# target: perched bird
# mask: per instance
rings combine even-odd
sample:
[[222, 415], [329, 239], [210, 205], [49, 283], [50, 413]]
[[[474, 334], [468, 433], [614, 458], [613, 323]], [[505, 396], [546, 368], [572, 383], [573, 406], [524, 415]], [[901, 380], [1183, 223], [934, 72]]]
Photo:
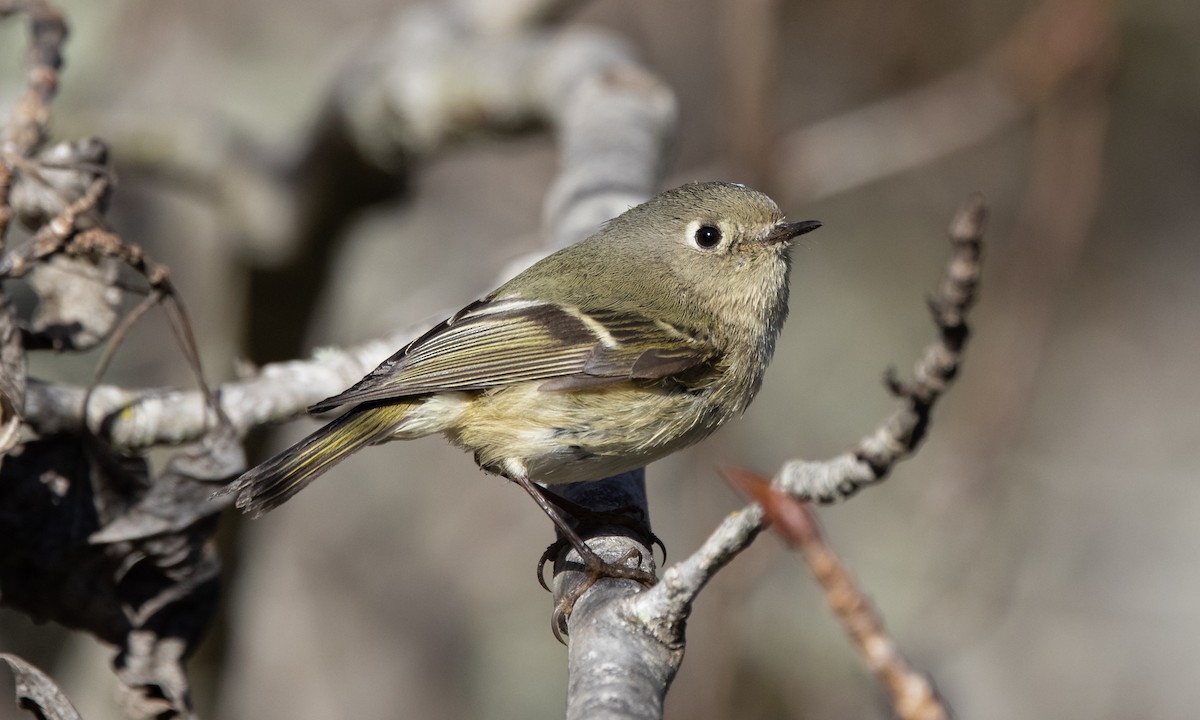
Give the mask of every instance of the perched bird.
[[366, 445], [439, 433], [472, 453], [481, 468], [519, 483], [535, 498], [589, 565], [614, 569], [588, 550], [537, 485], [596, 480], [642, 466], [699, 441], [745, 410], [759, 389], [787, 311], [791, 240], [820, 226], [816, 221], [787, 223], [779, 207], [768, 196], [738, 184], [705, 181], [671, 189], [613, 219], [592, 236], [547, 257], [414, 340], [349, 389], [310, 407], [312, 413], [348, 406], [346, 413], [234, 481], [222, 493], [236, 493], [238, 506], [256, 517], [284, 502], [333, 465]]

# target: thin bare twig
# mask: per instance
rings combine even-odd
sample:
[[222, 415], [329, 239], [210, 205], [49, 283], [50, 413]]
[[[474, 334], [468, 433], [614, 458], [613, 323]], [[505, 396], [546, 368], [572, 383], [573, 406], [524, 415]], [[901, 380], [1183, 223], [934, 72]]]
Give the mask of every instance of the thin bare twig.
[[778, 138], [777, 99], [779, 92], [779, 58], [782, 39], [779, 32], [781, 3], [777, 0], [724, 0], [718, 4], [718, 23], [725, 41], [719, 44], [724, 75], [722, 86], [722, 146], [737, 179], [773, 195], [779, 156], [775, 149]]
[[13, 215], [9, 200], [13, 179], [13, 165], [18, 159], [30, 156], [45, 141], [50, 117], [49, 105], [58, 89], [58, 72], [62, 64], [62, 47], [67, 36], [67, 26], [60, 13], [42, 0], [10, 0], [0, 5], [0, 19], [21, 11], [29, 14], [31, 43], [27, 52], [28, 67], [26, 90], [7, 120], [0, 128], [0, 252], [4, 247], [7, 231]]
[[28, 69], [26, 90], [0, 132], [0, 154], [26, 157], [42, 145], [47, 135], [50, 116], [49, 106], [58, 89], [58, 72], [62, 64], [62, 48], [67, 36], [67, 26], [59, 11], [42, 0], [9, 1], [0, 6], [0, 18], [22, 11], [29, 15], [31, 43], [27, 52]]
[[859, 586], [853, 575], [827, 543], [814, 511], [807, 503], [772, 487], [769, 479], [752, 472], [735, 468], [727, 468], [723, 470], [727, 479], [746, 494], [762, 508], [767, 522], [790, 546], [799, 551], [809, 569], [822, 588], [827, 603], [849, 636], [868, 667], [879, 676], [889, 692], [896, 715], [903, 720], [946, 720], [950, 715], [929, 677], [912, 668], [884, 627], [882, 618]]
[[924, 357], [916, 363], [913, 382], [902, 382], [889, 370], [886, 379], [889, 390], [903, 401], [903, 406], [872, 434], [862, 440], [853, 451], [823, 463], [813, 463], [797, 460], [786, 463], [775, 479], [780, 488], [800, 498], [827, 503], [847, 498], [863, 487], [884, 480], [896, 463], [912, 454], [926, 433], [934, 405], [956, 376], [969, 331], [965, 318], [975, 299], [981, 272], [982, 236], [986, 212], [982, 195], [973, 195], [959, 212], [950, 227], [952, 251], [939, 293], [928, 303], [939, 334], [939, 340], [927, 348]]
[[[31, 40], [27, 53], [29, 65], [25, 92], [9, 117], [0, 127], [0, 255], [4, 252], [11, 222], [18, 214], [10, 203], [15, 181], [14, 166], [40, 147], [45, 137], [49, 121], [49, 104], [57, 90], [58, 72], [62, 62], [61, 49], [67, 33], [65, 22], [56, 10], [40, 0], [9, 0], [0, 4], [0, 20], [18, 12], [28, 13]], [[26, 386], [26, 359], [16, 316], [6, 298], [0, 295], [0, 457], [17, 443], [22, 419]]]

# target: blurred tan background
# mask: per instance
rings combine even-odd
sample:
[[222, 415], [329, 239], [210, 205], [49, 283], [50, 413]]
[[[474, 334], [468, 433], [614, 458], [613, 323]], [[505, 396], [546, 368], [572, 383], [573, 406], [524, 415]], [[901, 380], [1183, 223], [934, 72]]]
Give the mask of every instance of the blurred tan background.
[[[667, 183], [718, 178], [761, 184], [792, 216], [825, 222], [796, 252], [791, 316], [762, 393], [745, 418], [699, 447], [650, 467], [648, 484], [655, 527], [675, 560], [688, 554], [740, 500], [714, 472], [720, 462], [772, 472], [790, 457], [824, 458], [850, 447], [892, 408], [879, 378], [889, 364], [905, 372], [933, 335], [922, 300], [936, 285], [947, 250], [944, 227], [967, 192], [981, 190], [992, 205], [982, 296], [961, 380], [938, 409], [929, 441], [888, 483], [821, 513], [831, 540], [871, 594], [898, 642], [963, 718], [1182, 718], [1200, 706], [1200, 570], [1200, 200], [1200, 6], [1190, 0], [1015, 2], [960, 2], [594, 0], [566, 21], [622, 34], [679, 97], [681, 121]], [[475, 469], [470, 458], [435, 439], [364, 452], [264, 521], [227, 520], [228, 569], [223, 617], [192, 666], [199, 714], [210, 719], [356, 717], [517, 718], [562, 716], [566, 654], [549, 633], [550, 602], [532, 574], [552, 529], [523, 493]], [[153, 137], [180, 135], [202, 148], [234, 131], [284, 155], [310, 127], [336, 73], [397, 9], [382, 1], [62, 0], [73, 31], [53, 126], [60, 137], [94, 133], [112, 141], [121, 178], [114, 224], [170, 267], [193, 315], [210, 379], [228, 380], [244, 355], [250, 252], [238, 245], [209, 197], [122, 159], [153, 157]], [[540, 208], [557, 163], [551, 137], [536, 132], [467, 141], [418, 167], [407, 194], [356, 217], [336, 256], [304, 347], [357, 342], [456, 308], [490, 288], [503, 264], [539, 245]], [[704, 591], [690, 624], [687, 657], [666, 703], [669, 718], [889, 717], [886, 701], [838, 628], [798, 559], [766, 535]], [[20, 653], [54, 675], [88, 720], [117, 717], [108, 648], [2, 610], [0, 649]], [[153, 316], [140, 324], [109, 379], [130, 384], [188, 383], [187, 368]], [[0, 24], [0, 101], [6, 111], [19, 86], [24, 26]], [[42, 359], [35, 372], [82, 382], [95, 357]], [[981, 79], [1002, 85], [1011, 106], [976, 104]], [[822, 187], [819, 159], [848, 176], [842, 187]], [[916, 128], [907, 145], [871, 143], [908, 124]], [[276, 448], [312, 426], [300, 420], [267, 441]], [[919, 159], [885, 173], [886, 154]], [[0, 699], [0, 718], [23, 717]]]

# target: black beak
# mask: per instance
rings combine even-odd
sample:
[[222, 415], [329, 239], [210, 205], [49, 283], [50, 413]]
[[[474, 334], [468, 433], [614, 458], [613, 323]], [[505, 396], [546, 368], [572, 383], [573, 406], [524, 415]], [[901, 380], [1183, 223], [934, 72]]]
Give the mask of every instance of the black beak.
[[818, 221], [811, 220], [792, 223], [785, 223], [778, 225], [768, 234], [764, 240], [764, 244], [776, 244], [789, 241], [799, 236], [817, 229], [823, 225]]

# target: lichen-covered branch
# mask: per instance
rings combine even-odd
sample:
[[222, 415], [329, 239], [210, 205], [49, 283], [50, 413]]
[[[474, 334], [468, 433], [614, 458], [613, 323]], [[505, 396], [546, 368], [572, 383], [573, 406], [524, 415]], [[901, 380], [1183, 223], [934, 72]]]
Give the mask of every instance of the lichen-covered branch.
[[929, 303], [939, 340], [929, 347], [914, 368], [914, 380], [905, 384], [888, 372], [888, 388], [902, 400], [902, 405], [887, 421], [859, 443], [855, 450], [824, 463], [814, 463], [798, 460], [787, 463], [778, 473], [777, 482], [782, 489], [798, 497], [828, 503], [849, 497], [864, 486], [883, 480], [897, 463], [914, 452], [927, 431], [934, 405], [956, 377], [968, 335], [966, 316], [975, 299], [981, 271], [982, 235], [986, 211], [983, 198], [975, 194], [960, 210], [950, 227], [952, 252], [939, 292]]

